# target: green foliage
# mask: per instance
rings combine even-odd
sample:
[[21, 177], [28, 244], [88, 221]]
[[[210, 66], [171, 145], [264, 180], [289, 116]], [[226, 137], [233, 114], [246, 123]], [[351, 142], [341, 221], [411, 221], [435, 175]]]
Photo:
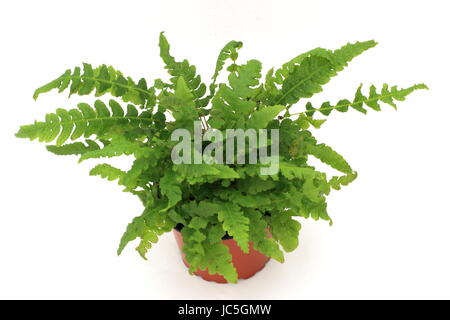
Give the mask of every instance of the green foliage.
[[92, 140], [86, 139], [85, 143], [79, 142], [70, 143], [63, 145], [58, 146], [56, 145], [49, 145], [46, 147], [48, 151], [53, 153], [57, 155], [81, 155], [87, 152], [96, 150], [100, 149], [100, 147], [98, 143]]
[[323, 102], [320, 108], [314, 108], [311, 103], [307, 103], [306, 108], [306, 115], [312, 117], [315, 112], [319, 112], [326, 116], [327, 116], [334, 110], [341, 112], [347, 112], [350, 107], [365, 114], [367, 113], [366, 106], [376, 111], [381, 111], [380, 102], [386, 103], [396, 109], [397, 107], [395, 101], [404, 101], [409, 94], [416, 90], [423, 89], [428, 89], [426, 85], [422, 84], [417, 84], [404, 89], [399, 89], [395, 86], [390, 87], [386, 84], [384, 84], [381, 90], [377, 91], [376, 87], [373, 85], [370, 86], [369, 96], [362, 95], [362, 85], [359, 86], [355, 94], [355, 96], [352, 102], [346, 99], [341, 100], [335, 105], [331, 105], [330, 102]]
[[248, 229], [249, 219], [244, 216], [239, 206], [233, 203], [227, 202], [228, 203], [223, 203], [218, 211], [218, 219], [223, 225], [223, 229], [231, 236], [233, 236], [237, 243], [245, 254], [249, 252], [248, 243], [249, 238], [248, 233]]
[[254, 248], [265, 255], [274, 259], [280, 262], [284, 262], [284, 255], [277, 242], [273, 237], [270, 237], [270, 233], [268, 232], [269, 226], [262, 213], [257, 210], [251, 209], [245, 209], [245, 214], [249, 221], [249, 236]]
[[189, 128], [192, 130], [193, 121], [199, 119], [199, 111], [195, 105], [195, 99], [183, 77], [184, 76], [177, 77], [177, 82], [173, 93], [168, 93], [163, 97], [161, 99], [161, 106], [170, 111], [173, 117], [177, 120], [176, 125], [179, 128]]
[[[228, 282], [235, 283], [238, 278], [236, 270], [232, 263], [232, 257], [228, 250], [228, 247], [221, 243], [221, 237], [213, 232], [206, 234], [204, 232], [185, 226], [182, 231], [183, 239], [185, 244], [183, 250], [186, 255], [185, 257], [190, 266], [189, 272], [193, 272], [198, 269], [207, 270], [211, 274], [219, 274], [225, 277]], [[213, 225], [210, 230], [214, 231], [218, 229]]]
[[150, 228], [147, 224], [146, 217], [148, 214], [148, 212], [143, 212], [145, 213], [141, 216], [134, 218], [132, 222], [128, 225], [126, 230], [121, 240], [119, 245], [118, 254], [120, 255], [127, 243], [136, 239], [137, 238], [141, 239], [136, 249], [141, 256], [146, 260], [146, 255], [147, 251], [151, 248], [151, 243], [155, 243], [158, 241], [158, 237], [157, 233]]
[[168, 205], [167, 209], [172, 207], [176, 204], [182, 199], [181, 194], [182, 196], [182, 191], [179, 185], [180, 178], [176, 174], [176, 173], [172, 171], [167, 171], [160, 181], [160, 190], [162, 195], [168, 197]]
[[299, 55], [290, 61], [286, 63], [274, 73], [272, 68], [266, 76], [266, 98], [270, 104], [294, 104], [301, 98], [309, 98], [314, 94], [322, 91], [322, 86], [328, 82], [332, 76], [336, 76], [338, 72], [348, 65], [351, 60], [365, 51], [375, 46], [377, 43], [371, 40], [370, 41], [350, 43], [334, 51], [321, 48], [317, 48]]
[[271, 223], [271, 230], [273, 235], [275, 239], [279, 240], [280, 243], [285, 251], [288, 252], [292, 251], [296, 249], [298, 245], [298, 238], [301, 227], [300, 223], [292, 218], [287, 212], [283, 212], [271, 217], [270, 221]]
[[249, 60], [246, 64], [239, 66], [235, 72], [230, 73], [228, 80], [230, 85], [221, 84], [217, 93], [212, 99], [211, 116], [208, 122], [213, 128], [222, 129], [241, 128], [245, 128], [245, 121], [252, 112], [256, 111], [257, 103], [255, 99], [259, 91], [258, 85], [262, 67], [260, 62], [256, 60]]
[[283, 110], [285, 109], [285, 106], [279, 105], [275, 106], [270, 106], [262, 108], [253, 113], [247, 123], [247, 128], [260, 129], [266, 128], [267, 126], [273, 119], [275, 117]]
[[112, 166], [108, 164], [100, 164], [96, 166], [90, 171], [90, 176], [100, 176], [105, 179], [112, 181], [118, 179], [122, 179], [123, 177], [126, 173], [123, 171]]
[[210, 88], [211, 96], [214, 96], [215, 90], [217, 86], [216, 82], [220, 72], [223, 68], [227, 59], [231, 59], [234, 63], [228, 68], [230, 69], [238, 67], [235, 63], [238, 57], [238, 50], [243, 46], [242, 42], [238, 41], [231, 41], [225, 45], [220, 52], [217, 60], [216, 65], [215, 71], [212, 77], [213, 82], [211, 83]]
[[[126, 115], [120, 105], [112, 99], [109, 102], [110, 109], [101, 100], [97, 100], [94, 105], [95, 109], [85, 103], [78, 104], [78, 109], [72, 109], [68, 110], [62, 109], [57, 109], [55, 113], [47, 114], [44, 121], [28, 125], [22, 126], [16, 135], [18, 138], [27, 138], [31, 140], [37, 139], [41, 142], [51, 142], [56, 140], [56, 145], [60, 146], [65, 143], [68, 139], [75, 140], [83, 136], [88, 138], [94, 135], [98, 138], [120, 129], [129, 129], [145, 127], [152, 122], [152, 114], [147, 111], [139, 113], [137, 109], [131, 104], [128, 105]], [[80, 145], [71, 146], [66, 152], [71, 148], [80, 148]], [[53, 151], [57, 151], [53, 147]]]
[[281, 88], [281, 92], [276, 102], [278, 104], [294, 104], [301, 98], [308, 98], [314, 95], [314, 94], [322, 91], [322, 85], [326, 84], [335, 73], [333, 66], [329, 60], [318, 56], [311, 56], [304, 59], [300, 65], [294, 67], [293, 72], [285, 79]]
[[344, 158], [330, 147], [323, 144], [318, 144], [304, 143], [304, 149], [306, 153], [312, 155], [323, 162], [323, 163], [327, 164], [331, 167], [343, 173], [349, 174], [353, 173], [353, 170]]
[[33, 96], [36, 100], [39, 95], [50, 91], [56, 88], [60, 93], [68, 89], [70, 94], [87, 95], [95, 91], [95, 96], [101, 96], [108, 92], [116, 97], [120, 97], [124, 102], [128, 102], [147, 107], [152, 107], [156, 100], [154, 88], [149, 88], [145, 79], [143, 78], [136, 83], [132, 78], [123, 76], [121, 72], [116, 70], [110, 66], [102, 65], [96, 68], [89, 64], [83, 62], [83, 68], [75, 67], [73, 71], [69, 69], [64, 72], [61, 76], [36, 90]]
[[[323, 90], [323, 86], [347, 66], [352, 59], [376, 45], [375, 41], [358, 42], [346, 45], [336, 50], [317, 48], [297, 56], [276, 70], [271, 69], [261, 82], [262, 63], [254, 59], [241, 64], [236, 61], [242, 42], [230, 41], [220, 51], [207, 95], [205, 86], [195, 68], [186, 60], [178, 61], [170, 54], [170, 45], [162, 32], [159, 39], [160, 54], [170, 77], [170, 81], [155, 80], [154, 86], [148, 88], [146, 79], [135, 81], [112, 68], [104, 65], [94, 68], [88, 64], [66, 71], [58, 78], [36, 90], [34, 97], [54, 89], [80, 95], [94, 94], [98, 97], [108, 93], [127, 103], [125, 108], [114, 100], [96, 100], [93, 106], [83, 103], [72, 109], [59, 109], [45, 116], [44, 120], [20, 127], [17, 137], [48, 143], [47, 150], [57, 155], [76, 155], [82, 160], [128, 156], [133, 158], [132, 165], [124, 171], [107, 163], [98, 164], [90, 171], [91, 175], [117, 182], [125, 191], [137, 196], [143, 203], [144, 211], [128, 225], [119, 245], [118, 254], [131, 242], [138, 240], [136, 249], [143, 259], [162, 233], [170, 232], [177, 224], [182, 224], [183, 248], [191, 273], [199, 269], [224, 276], [228, 282], [237, 282], [238, 276], [228, 248], [221, 240], [226, 235], [231, 236], [245, 253], [253, 248], [280, 262], [285, 260], [283, 251], [290, 252], [297, 248], [301, 226], [299, 219], [309, 218], [331, 222], [327, 207], [327, 197], [332, 190], [339, 190], [356, 179], [357, 174], [341, 154], [325, 144], [317, 142], [309, 128], [319, 129], [326, 120], [315, 118], [318, 114], [329, 116], [333, 110], [345, 112], [351, 109], [366, 113], [368, 108], [381, 111], [380, 102], [397, 108], [397, 101], [402, 101], [415, 90], [428, 88], [422, 83], [403, 89], [385, 84], [380, 90], [373, 85], [365, 96], [360, 85], [352, 101], [344, 99], [334, 104], [325, 101], [316, 109], [309, 101], [299, 113], [290, 113], [292, 105]], [[175, 164], [171, 159], [171, 153], [176, 142], [170, 139], [175, 129], [185, 129], [193, 133], [195, 120], [201, 120], [202, 131], [213, 128], [223, 133], [228, 129], [279, 129], [279, 171], [264, 176], [261, 170], [268, 164], [225, 164], [221, 163]], [[312, 156], [343, 175], [328, 177], [309, 163]], [[194, 156], [209, 147], [208, 142], [201, 145], [199, 150], [194, 141], [190, 141]], [[220, 83], [219, 75], [225, 67], [228, 73], [226, 83]], [[266, 145], [269, 149], [273, 147], [271, 139]]]
[[200, 75], [197, 75], [196, 71], [196, 67], [192, 65], [185, 59], [181, 62], [177, 62], [174, 57], [170, 55], [170, 44], [162, 32], [159, 39], [160, 55], [163, 61], [168, 72], [171, 76], [172, 88], [177, 84], [179, 77], [183, 77], [187, 84], [187, 85], [195, 98], [196, 106], [199, 107], [204, 107], [208, 102], [208, 100], [204, 98], [202, 99], [206, 92], [206, 85], [202, 83]]

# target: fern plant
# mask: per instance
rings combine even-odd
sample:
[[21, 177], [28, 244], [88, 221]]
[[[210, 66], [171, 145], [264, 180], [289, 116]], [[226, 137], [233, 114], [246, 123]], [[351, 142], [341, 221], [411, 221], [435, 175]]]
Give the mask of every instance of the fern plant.
[[[143, 212], [128, 225], [119, 245], [118, 254], [131, 242], [138, 239], [137, 252], [145, 259], [147, 252], [164, 232], [168, 232], [177, 226], [181, 229], [184, 241], [184, 251], [191, 272], [200, 269], [222, 275], [230, 282], [237, 282], [237, 275], [228, 249], [220, 240], [227, 234], [233, 237], [243, 251], [248, 252], [250, 242], [255, 249], [280, 262], [284, 262], [284, 254], [297, 248], [301, 225], [296, 217], [330, 221], [326, 199], [332, 189], [338, 190], [355, 179], [357, 174], [344, 158], [329, 146], [316, 140], [310, 130], [319, 128], [333, 111], [346, 112], [352, 109], [364, 113], [369, 109], [380, 111], [383, 103], [396, 108], [396, 102], [404, 100], [412, 91], [428, 88], [423, 84], [417, 84], [403, 89], [385, 84], [380, 89], [370, 85], [366, 94], [360, 85], [353, 98], [314, 106], [308, 99], [317, 93], [355, 57], [376, 45], [374, 41], [350, 43], [337, 50], [318, 48], [299, 55], [276, 70], [270, 69], [262, 80], [262, 64], [254, 59], [241, 64], [237, 62], [241, 42], [231, 41], [220, 51], [210, 86], [203, 82], [195, 67], [186, 60], [176, 60], [170, 53], [170, 45], [162, 32], [159, 41], [160, 55], [170, 76], [168, 81], [157, 79], [151, 87], [144, 78], [136, 81], [110, 66], [102, 65], [95, 68], [86, 63], [65, 73], [35, 91], [34, 98], [52, 90], [80, 95], [110, 96], [104, 100], [97, 100], [91, 105], [82, 102], [72, 109], [59, 109], [45, 116], [44, 120], [22, 126], [15, 136], [48, 143], [47, 150], [57, 155], [77, 155], [81, 161], [94, 158], [107, 158], [125, 155], [134, 157], [133, 165], [125, 171], [106, 163], [97, 165], [90, 171], [91, 175], [117, 181], [126, 191], [139, 197], [144, 207]], [[212, 127], [222, 132], [230, 128], [279, 129], [279, 172], [264, 176], [259, 169], [264, 164], [174, 164], [170, 157], [175, 143], [170, 138], [175, 129], [184, 128], [191, 130], [194, 120], [200, 120], [204, 131]], [[343, 174], [331, 177], [313, 167], [308, 161], [312, 156]], [[226, 66], [227, 83], [219, 83], [219, 75]], [[301, 112], [292, 113], [291, 106], [302, 102]]]

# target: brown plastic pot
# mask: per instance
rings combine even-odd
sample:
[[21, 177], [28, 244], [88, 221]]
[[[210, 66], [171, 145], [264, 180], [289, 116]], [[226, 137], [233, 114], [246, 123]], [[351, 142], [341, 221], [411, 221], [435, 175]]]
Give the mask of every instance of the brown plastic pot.
[[[249, 254], [244, 253], [233, 239], [230, 238], [222, 241], [228, 248], [232, 256], [232, 261], [237, 271], [239, 279], [248, 279], [264, 268], [266, 264], [270, 259], [270, 258], [255, 250], [251, 242], [249, 244]], [[226, 279], [222, 276], [217, 274], [210, 275], [207, 270], [200, 270], [200, 269], [194, 272], [195, 275], [199, 276], [205, 280], [220, 283], [227, 283]], [[185, 259], [185, 255], [182, 250], [183, 244], [183, 240], [182, 233], [175, 229], [173, 231], [177, 243], [181, 253], [184, 264], [189, 268], [189, 265]]]

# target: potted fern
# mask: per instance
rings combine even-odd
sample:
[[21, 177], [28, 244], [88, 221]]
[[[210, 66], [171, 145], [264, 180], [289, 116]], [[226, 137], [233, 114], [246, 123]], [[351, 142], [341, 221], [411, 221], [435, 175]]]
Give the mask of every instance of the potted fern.
[[[368, 108], [380, 112], [380, 102], [396, 107], [396, 101], [403, 101], [412, 91], [428, 88], [422, 83], [403, 89], [386, 85], [379, 88], [371, 85], [366, 95], [360, 86], [351, 100], [343, 99], [336, 103], [325, 102], [318, 106], [304, 100], [321, 91], [323, 86], [355, 57], [376, 45], [374, 41], [358, 42], [346, 45], [334, 51], [318, 48], [299, 55], [276, 70], [272, 69], [262, 78], [260, 61], [252, 60], [242, 63], [237, 62], [241, 42], [231, 41], [220, 51], [211, 83], [207, 88], [188, 60], [178, 61], [170, 55], [170, 45], [162, 32], [159, 41], [160, 53], [170, 77], [169, 81], [157, 79], [151, 87], [144, 78], [136, 82], [110, 66], [102, 65], [95, 68], [88, 64], [66, 71], [56, 79], [36, 90], [34, 98], [53, 89], [71, 94], [103, 96], [109, 94], [111, 99], [97, 100], [91, 105], [82, 102], [74, 109], [59, 109], [45, 116], [45, 120], [21, 127], [15, 136], [48, 143], [47, 150], [57, 155], [77, 155], [80, 161], [96, 158], [107, 158], [125, 155], [134, 157], [133, 165], [126, 171], [105, 163], [96, 165], [89, 174], [117, 182], [125, 191], [137, 196], [143, 202], [143, 212], [128, 225], [119, 245], [118, 254], [132, 241], [140, 239], [136, 250], [145, 259], [147, 252], [163, 233], [173, 231], [189, 271], [216, 282], [235, 282], [240, 278], [252, 277], [271, 258], [283, 263], [284, 253], [297, 249], [300, 224], [296, 217], [330, 221], [326, 199], [332, 189], [337, 190], [353, 181], [358, 175], [344, 158], [330, 147], [317, 141], [309, 129], [318, 129], [332, 112], [346, 112], [352, 109], [366, 114]], [[340, 176], [328, 176], [308, 163], [309, 157], [314, 157], [340, 172]], [[301, 112], [293, 113], [290, 108], [301, 100], [304, 106]], [[219, 74], [226, 68], [228, 82], [219, 84]]]

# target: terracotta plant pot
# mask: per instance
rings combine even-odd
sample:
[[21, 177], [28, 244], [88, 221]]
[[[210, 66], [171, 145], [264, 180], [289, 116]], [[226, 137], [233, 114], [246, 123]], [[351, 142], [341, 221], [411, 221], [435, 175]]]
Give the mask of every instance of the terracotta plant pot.
[[[245, 254], [231, 237], [222, 241], [229, 249], [232, 256], [232, 261], [237, 271], [239, 279], [248, 279], [264, 268], [266, 263], [271, 259], [257, 251], [253, 247], [251, 242], [249, 245], [249, 253]], [[220, 283], [228, 283], [223, 276], [216, 274], [212, 275], [207, 272], [207, 270], [198, 270], [193, 273], [199, 276], [205, 280]], [[182, 233], [175, 229], [173, 231], [177, 243], [181, 253], [184, 264], [188, 267], [190, 266], [185, 259], [185, 255], [182, 251], [183, 243]]]

